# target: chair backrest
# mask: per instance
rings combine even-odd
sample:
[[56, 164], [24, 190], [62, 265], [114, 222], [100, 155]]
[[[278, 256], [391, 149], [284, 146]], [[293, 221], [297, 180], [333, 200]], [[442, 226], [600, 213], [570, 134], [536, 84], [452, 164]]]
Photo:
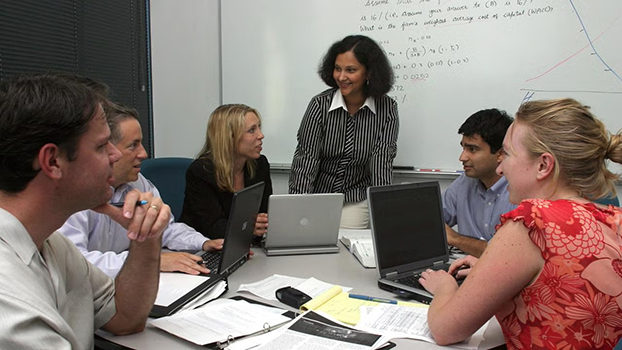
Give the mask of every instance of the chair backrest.
[[605, 205], [612, 205], [618, 207], [620, 206], [620, 203], [618, 197], [612, 195], [612, 196], [599, 199], [600, 200], [595, 200], [594, 202]]
[[181, 215], [185, 195], [186, 173], [187, 169], [194, 159], [178, 157], [164, 157], [144, 160], [141, 164], [141, 173], [156, 186], [164, 202], [169, 205], [176, 221]]

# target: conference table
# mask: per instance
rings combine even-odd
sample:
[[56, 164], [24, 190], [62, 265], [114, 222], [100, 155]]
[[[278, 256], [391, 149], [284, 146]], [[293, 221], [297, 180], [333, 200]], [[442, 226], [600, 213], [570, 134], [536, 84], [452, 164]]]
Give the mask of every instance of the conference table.
[[[399, 300], [408, 300], [397, 297], [393, 294], [382, 290], [377, 287], [378, 272], [374, 269], [364, 268], [350, 252], [340, 243], [340, 252], [332, 254], [299, 255], [281, 256], [266, 256], [261, 248], [252, 248], [254, 254], [252, 258], [231, 275], [228, 279], [229, 290], [219, 298], [226, 298], [238, 295], [264, 302], [282, 308], [292, 310], [285, 305], [278, 302], [267, 301], [246, 292], [236, 293], [240, 285], [259, 281], [276, 274], [302, 278], [315, 278], [325, 282], [353, 288], [351, 292], [355, 293]], [[138, 349], [206, 349], [184, 340], [147, 324], [146, 330], [140, 333], [124, 336], [114, 336], [99, 330], [97, 334], [112, 342], [128, 347]], [[503, 344], [503, 336], [499, 325], [493, 317], [484, 335], [485, 339], [480, 345], [479, 349], [489, 349]], [[451, 346], [444, 347], [426, 342], [408, 339], [397, 339], [392, 341], [397, 345], [394, 349], [451, 349]]]

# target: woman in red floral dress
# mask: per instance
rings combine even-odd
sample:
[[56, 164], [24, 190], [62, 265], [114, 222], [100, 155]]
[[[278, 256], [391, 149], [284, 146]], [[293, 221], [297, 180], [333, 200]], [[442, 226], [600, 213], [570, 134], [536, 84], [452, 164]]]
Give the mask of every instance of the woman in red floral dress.
[[[508, 349], [612, 349], [622, 337], [622, 210], [617, 207], [596, 205], [591, 200], [615, 193], [614, 181], [618, 177], [607, 169], [606, 159], [622, 164], [622, 134], [610, 136], [603, 124], [592, 115], [588, 108], [571, 99], [527, 102], [520, 107], [503, 143], [504, 159], [496, 171], [506, 177], [509, 183], [510, 201], [519, 205], [516, 209], [503, 215], [496, 234], [479, 260], [470, 256], [456, 261], [448, 271], [425, 272], [419, 282], [435, 296], [428, 313], [429, 328], [438, 344], [450, 344], [466, 339], [494, 315], [500, 321]], [[471, 268], [458, 272], [469, 276], [459, 288], [451, 274], [464, 264]]]

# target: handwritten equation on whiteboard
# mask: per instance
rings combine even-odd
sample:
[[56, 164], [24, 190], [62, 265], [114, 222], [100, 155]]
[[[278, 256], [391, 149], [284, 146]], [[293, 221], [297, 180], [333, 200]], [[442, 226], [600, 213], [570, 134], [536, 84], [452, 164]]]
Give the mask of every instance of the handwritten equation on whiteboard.
[[439, 75], [451, 74], [451, 70], [458, 70], [470, 64], [477, 54], [478, 48], [471, 44], [473, 40], [447, 39], [446, 30], [455, 31], [473, 25], [482, 26], [485, 33], [486, 23], [495, 24], [505, 21], [509, 22], [518, 21], [536, 16], [545, 17], [554, 13], [556, 9], [550, 0], [486, 0], [464, 1], [442, 0], [363, 0], [364, 5], [358, 23], [358, 32], [376, 38], [385, 50], [392, 64], [395, 73], [396, 83], [389, 95], [400, 103], [407, 103], [409, 91], [413, 86], [424, 84]]

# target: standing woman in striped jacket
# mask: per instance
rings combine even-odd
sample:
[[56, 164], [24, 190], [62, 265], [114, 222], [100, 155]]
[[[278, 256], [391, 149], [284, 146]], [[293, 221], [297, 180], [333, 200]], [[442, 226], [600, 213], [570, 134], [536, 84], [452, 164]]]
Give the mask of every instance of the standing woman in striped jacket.
[[392, 88], [394, 81], [393, 71], [384, 52], [376, 42], [365, 36], [353, 34], [332, 45], [321, 62], [318, 71], [321, 79], [331, 88], [313, 97], [308, 106], [297, 134], [298, 143], [293, 159], [289, 182], [289, 193], [343, 193], [345, 200], [342, 213], [341, 228], [368, 228], [369, 216], [366, 200], [366, 190], [368, 186], [386, 185], [392, 183], [392, 164], [397, 152], [397, 141], [399, 125], [397, 103], [386, 95]]

